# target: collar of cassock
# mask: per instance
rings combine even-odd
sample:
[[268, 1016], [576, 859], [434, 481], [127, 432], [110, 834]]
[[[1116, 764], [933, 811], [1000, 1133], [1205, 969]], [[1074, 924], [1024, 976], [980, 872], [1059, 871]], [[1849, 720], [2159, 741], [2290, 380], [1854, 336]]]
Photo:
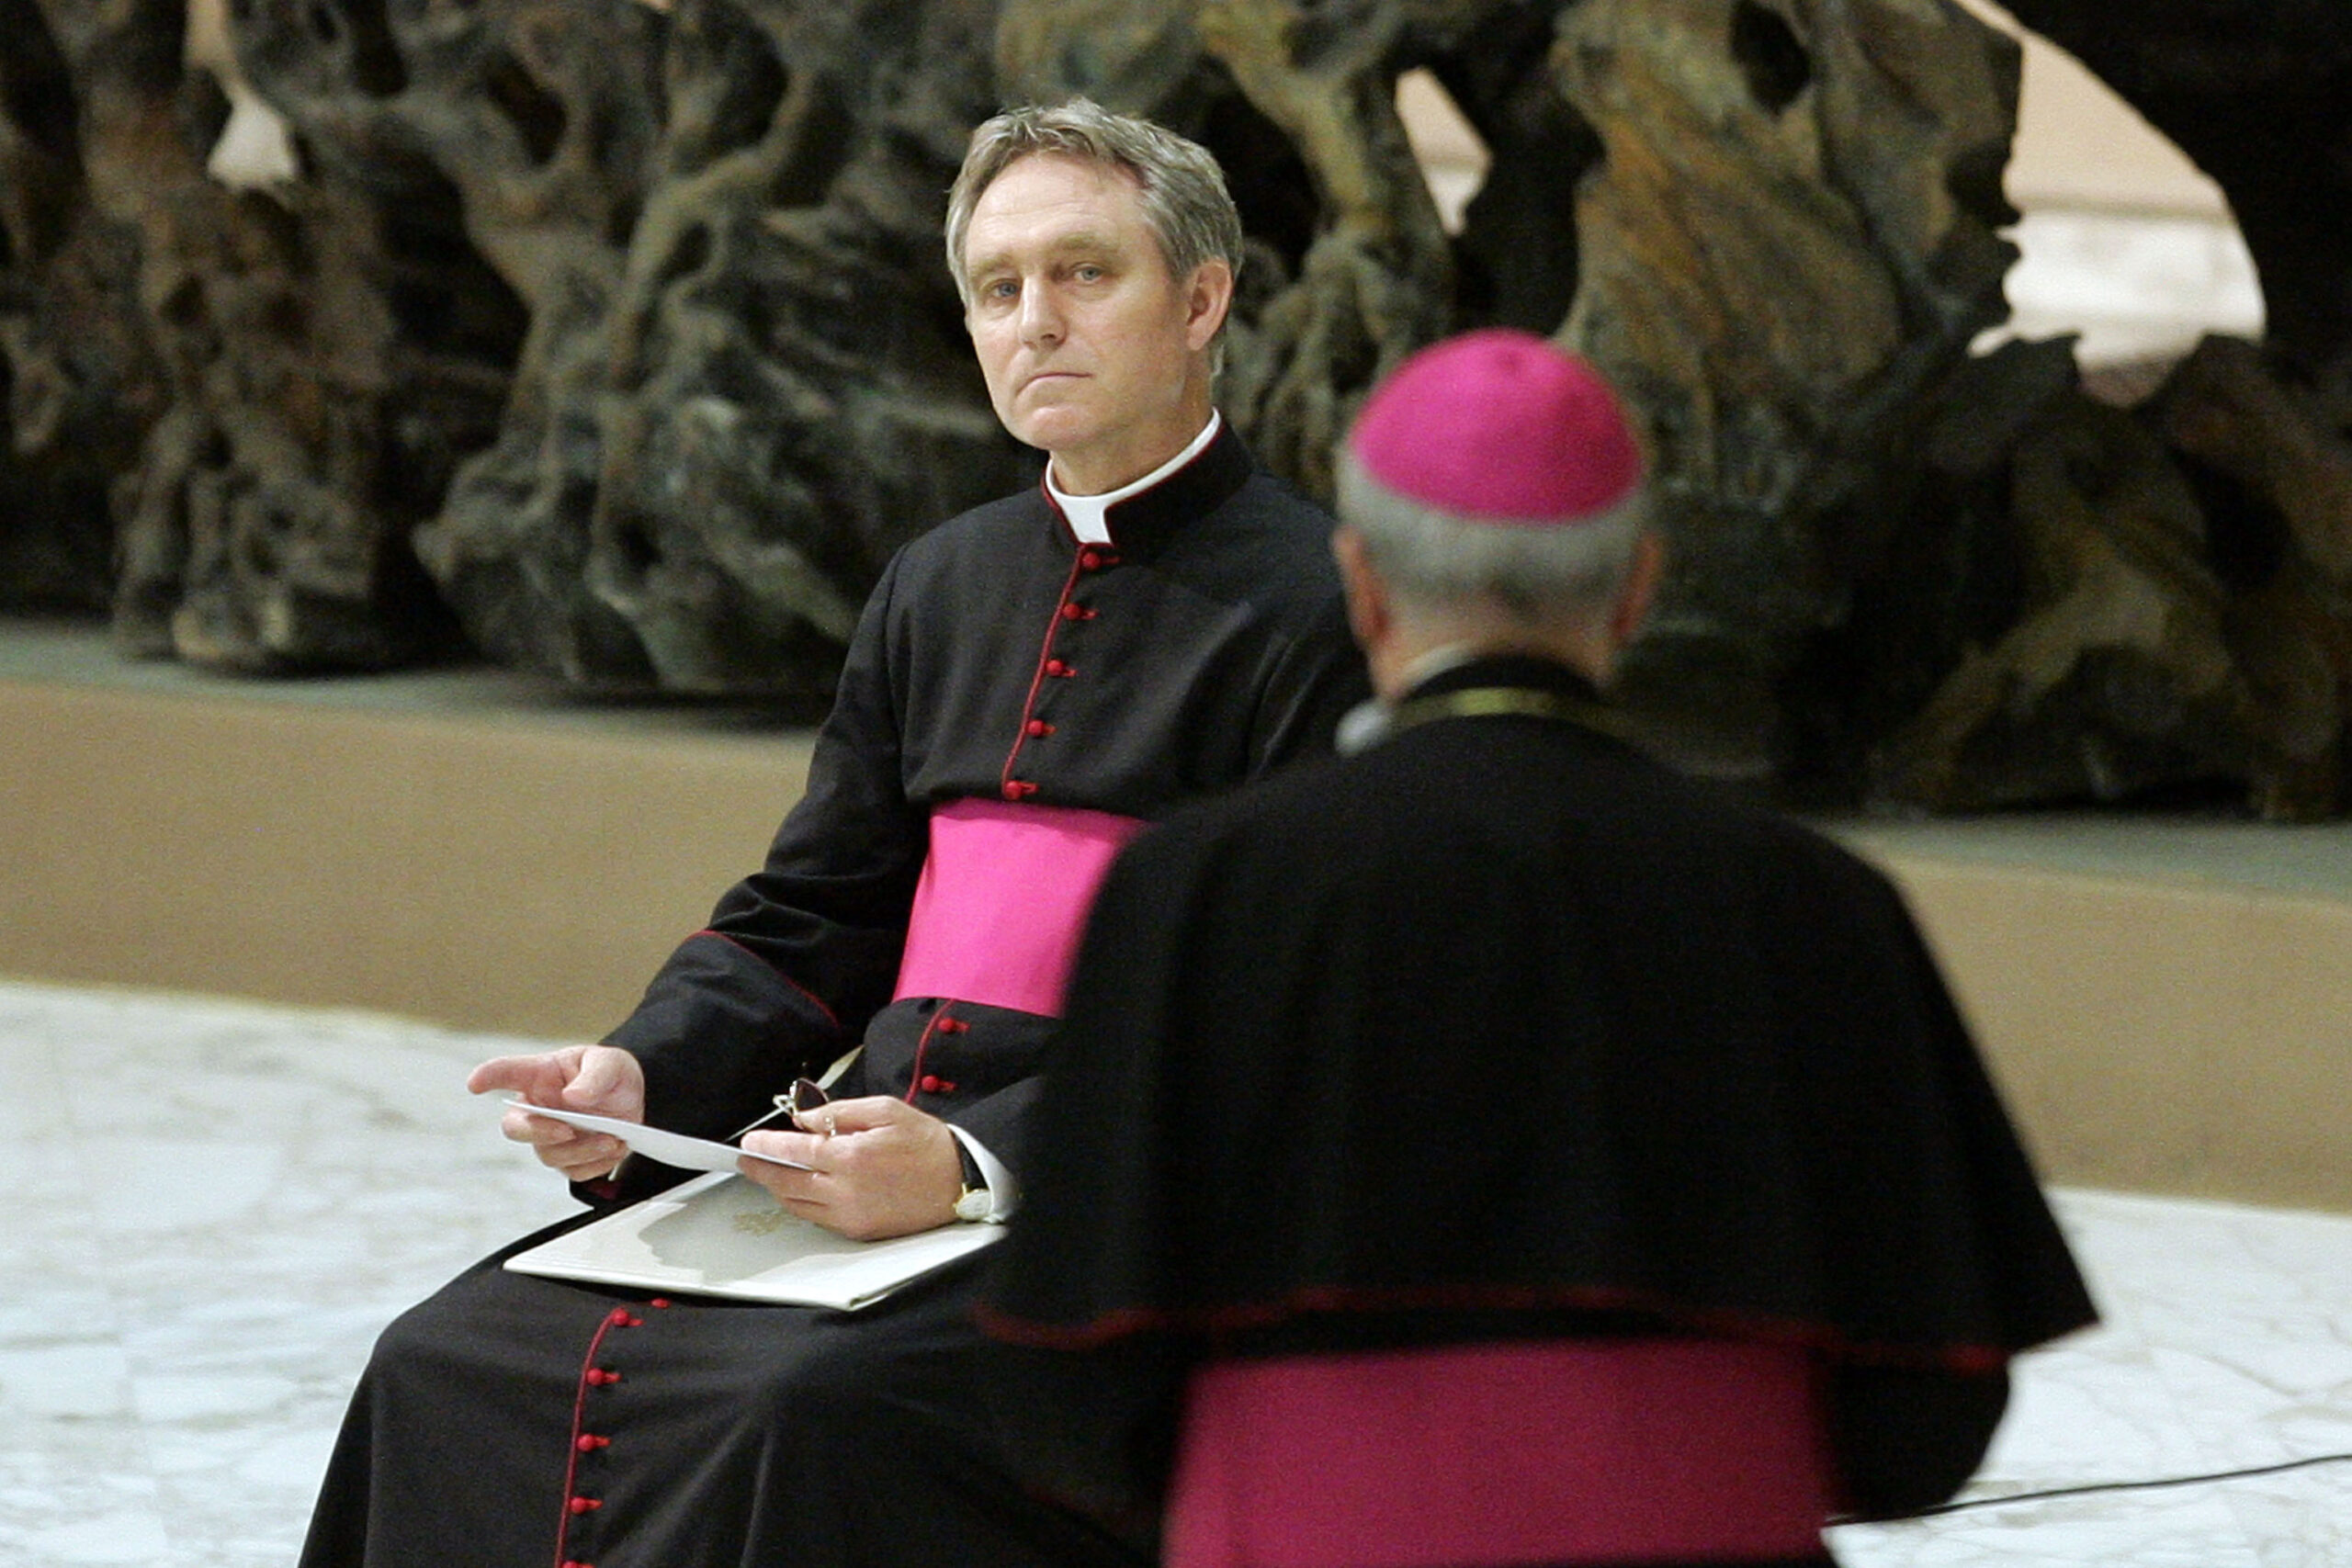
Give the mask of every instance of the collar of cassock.
[[1416, 726], [1443, 718], [1535, 717], [1574, 724], [1620, 739], [1627, 738], [1626, 723], [1589, 680], [1565, 664], [1529, 655], [1482, 656], [1464, 650], [1440, 649], [1429, 660], [1430, 667], [1404, 698], [1392, 705], [1376, 701], [1361, 705], [1342, 720], [1337, 745], [1341, 753], [1356, 753]]
[[1249, 449], [1214, 410], [1207, 423], [1187, 446], [1155, 470], [1114, 491], [1099, 495], [1071, 496], [1060, 491], [1048, 462], [1044, 480], [1045, 493], [1080, 544], [1106, 545], [1124, 554], [1152, 555], [1184, 524], [1216, 507], [1238, 490], [1255, 467]]

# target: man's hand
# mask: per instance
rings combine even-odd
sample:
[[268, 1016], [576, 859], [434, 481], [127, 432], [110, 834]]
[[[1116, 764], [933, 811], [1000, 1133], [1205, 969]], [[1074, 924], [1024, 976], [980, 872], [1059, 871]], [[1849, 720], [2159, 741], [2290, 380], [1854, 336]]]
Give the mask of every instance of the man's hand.
[[[546, 1054], [494, 1058], [474, 1068], [466, 1085], [476, 1095], [503, 1089], [534, 1103], [641, 1122], [644, 1117], [645, 1088], [642, 1067], [632, 1054], [605, 1045], [569, 1046]], [[511, 1108], [501, 1121], [505, 1137], [533, 1145], [539, 1159], [575, 1183], [610, 1174], [627, 1151], [624, 1143], [609, 1134], [592, 1133]]]
[[851, 1239], [870, 1240], [923, 1231], [949, 1223], [962, 1188], [961, 1164], [954, 1135], [944, 1122], [889, 1096], [831, 1101], [802, 1117], [803, 1131], [753, 1131], [741, 1140], [745, 1149], [788, 1158], [816, 1168], [806, 1172], [748, 1158], [738, 1165], [745, 1176], [769, 1191], [788, 1211]]

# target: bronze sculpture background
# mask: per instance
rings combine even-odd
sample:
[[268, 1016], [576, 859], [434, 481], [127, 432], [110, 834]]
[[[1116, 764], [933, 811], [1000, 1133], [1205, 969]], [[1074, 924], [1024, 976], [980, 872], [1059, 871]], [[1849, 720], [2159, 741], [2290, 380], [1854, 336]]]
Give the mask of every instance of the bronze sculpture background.
[[[2084, 388], [2064, 343], [1969, 348], [2004, 317], [2001, 171], [2016, 120], [2016, 45], [1941, 0], [0, 0], [0, 359], [8, 440], [0, 455], [0, 604], [106, 610], [126, 650], [254, 673], [380, 667], [470, 650], [589, 692], [823, 698], [862, 593], [897, 542], [1035, 471], [988, 413], [935, 237], [964, 132], [1002, 101], [1085, 92], [1203, 139], [1229, 169], [1252, 243], [1222, 400], [1277, 470], [1323, 491], [1333, 437], [1383, 370], [1443, 332], [1497, 321], [1561, 335], [1620, 376], [1654, 429], [1676, 566], [1662, 613], [1628, 672], [1628, 700], [1661, 748], [1801, 799], [1937, 808], [2222, 793], [2288, 819], [2341, 813], [2352, 670], [2352, 243], [2344, 229], [2352, 29], [2332, 0], [2154, 0], [2126, 17], [2086, 0], [2028, 0], [2010, 9], [2096, 69], [2223, 186], [2261, 272], [2270, 328], [2262, 345], [2211, 341], [2143, 398]], [[1396, 77], [1418, 67], [1440, 80], [1493, 157], [1457, 234], [1442, 227], [1394, 107]], [[239, 190], [206, 169], [243, 103], [266, 104], [290, 129], [289, 175]]]

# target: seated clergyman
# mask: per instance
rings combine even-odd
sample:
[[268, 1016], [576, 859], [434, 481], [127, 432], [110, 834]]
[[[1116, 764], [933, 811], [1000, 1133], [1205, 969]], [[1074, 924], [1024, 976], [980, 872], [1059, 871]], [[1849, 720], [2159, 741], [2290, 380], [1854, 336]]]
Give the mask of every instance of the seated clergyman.
[[1822, 1526], [1836, 1514], [1909, 1510], [1949, 1495], [1977, 1465], [2005, 1405], [2011, 1354], [2090, 1321], [2086, 1293], [1934, 962], [1887, 880], [1824, 838], [1654, 762], [1623, 739], [1606, 689], [1660, 570], [1640, 445], [1616, 396], [1589, 366], [1525, 333], [1485, 331], [1424, 350], [1374, 394], [1343, 455], [1337, 556], [1381, 701], [1351, 732], [1360, 753], [1179, 812], [1125, 849], [1099, 891], [1046, 1080], [1021, 1222], [991, 1259], [985, 1317], [1009, 1345], [994, 1373], [1008, 1421], [1055, 1493], [1183, 1568], [1428, 1568], [1827, 1564]]
[[[1212, 404], [1212, 373], [1241, 250], [1241, 228], [1213, 158], [1188, 141], [1083, 103], [1008, 113], [978, 128], [947, 205], [946, 247], [995, 410], [1009, 431], [1048, 456], [1041, 486], [948, 521], [899, 552], [864, 612], [799, 802], [766, 856], [655, 976], [640, 1006], [601, 1043], [483, 1064], [471, 1087], [714, 1138], [741, 1128], [800, 1076], [862, 1045], [818, 1120], [744, 1135], [743, 1145], [814, 1168], [744, 1162], [784, 1209], [855, 1238], [1005, 1219], [1018, 1201], [1038, 1066], [1092, 886], [1118, 845], [1180, 804], [1329, 750], [1338, 719], [1367, 689], [1328, 552], [1329, 517], [1263, 471]], [[354, 1401], [316, 1510], [304, 1562], [398, 1568], [781, 1563], [1032, 1568], [1148, 1560], [1012, 1477], [972, 1371], [985, 1346], [968, 1313], [975, 1270], [956, 1265], [856, 1314], [601, 1290], [503, 1270], [499, 1254], [401, 1318], [382, 1337]], [[649, 1190], [654, 1171], [615, 1138], [513, 1111], [506, 1130], [600, 1199]]]

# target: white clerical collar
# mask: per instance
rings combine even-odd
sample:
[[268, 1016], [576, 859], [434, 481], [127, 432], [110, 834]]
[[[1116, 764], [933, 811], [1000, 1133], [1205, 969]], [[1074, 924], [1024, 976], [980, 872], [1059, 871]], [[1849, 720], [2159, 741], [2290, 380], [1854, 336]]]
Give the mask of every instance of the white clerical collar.
[[[1341, 717], [1335, 739], [1335, 748], [1340, 755], [1353, 755], [1368, 749], [1390, 733], [1396, 704], [1375, 696], [1359, 704]], [[1467, 642], [1450, 642], [1429, 649], [1409, 660], [1399, 672], [1398, 690], [1408, 694], [1436, 676], [1479, 658], [1481, 650]]]
[[1046, 491], [1062, 513], [1080, 542], [1098, 545], [1113, 543], [1107, 523], [1107, 511], [1111, 506], [1149, 489], [1189, 463], [1213, 441], [1221, 427], [1221, 413], [1214, 408], [1204, 427], [1182, 450], [1147, 475], [1111, 491], [1094, 495], [1074, 496], [1065, 493], [1057, 483], [1049, 462], [1045, 479]]

